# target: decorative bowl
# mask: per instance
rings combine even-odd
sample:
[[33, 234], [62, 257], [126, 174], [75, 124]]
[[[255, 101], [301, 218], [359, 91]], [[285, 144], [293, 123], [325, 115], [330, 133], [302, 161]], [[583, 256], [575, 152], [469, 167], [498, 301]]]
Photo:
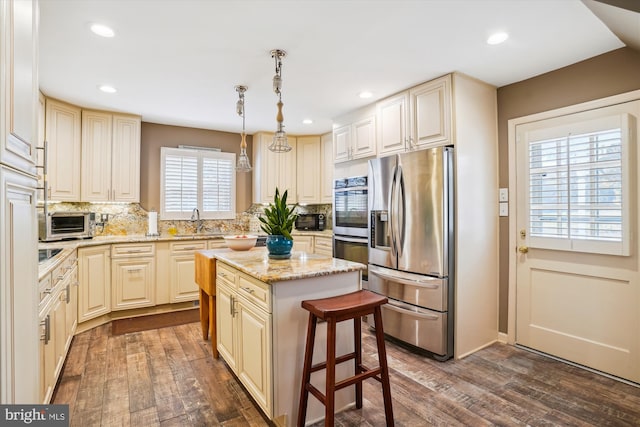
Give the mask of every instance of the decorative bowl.
[[245, 251], [250, 249], [255, 246], [258, 237], [255, 235], [233, 235], [231, 236], [224, 236], [224, 239], [228, 247], [233, 250], [240, 251]]

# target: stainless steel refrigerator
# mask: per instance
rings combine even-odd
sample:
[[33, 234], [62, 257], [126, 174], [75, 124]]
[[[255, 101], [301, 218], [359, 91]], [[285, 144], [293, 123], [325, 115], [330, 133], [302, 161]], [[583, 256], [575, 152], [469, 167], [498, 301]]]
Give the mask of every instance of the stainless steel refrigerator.
[[369, 230], [369, 272], [368, 289], [389, 297], [389, 303], [383, 306], [383, 327], [386, 334], [406, 343], [419, 350], [427, 351], [439, 360], [445, 360], [453, 356], [454, 250], [454, 164], [452, 147], [438, 147], [369, 160], [368, 226]]

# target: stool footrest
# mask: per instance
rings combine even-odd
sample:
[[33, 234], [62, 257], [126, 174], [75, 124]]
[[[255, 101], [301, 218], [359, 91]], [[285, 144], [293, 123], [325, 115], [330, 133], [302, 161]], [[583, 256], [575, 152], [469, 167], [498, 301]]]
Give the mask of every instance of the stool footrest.
[[364, 380], [372, 377], [374, 378], [381, 373], [381, 369], [377, 368], [369, 371], [359, 373], [351, 377], [344, 380], [340, 381], [335, 384], [335, 390], [339, 390], [343, 388], [360, 382]]
[[323, 405], [326, 404], [326, 396], [321, 392], [314, 386], [312, 384], [308, 383], [307, 385], [306, 383], [306, 390], [307, 390], [323, 404]]
[[[344, 362], [355, 359], [357, 353], [353, 352], [336, 358], [335, 363], [335, 365], [337, 365]], [[326, 361], [325, 361], [312, 366], [310, 370], [312, 373], [326, 368]]]

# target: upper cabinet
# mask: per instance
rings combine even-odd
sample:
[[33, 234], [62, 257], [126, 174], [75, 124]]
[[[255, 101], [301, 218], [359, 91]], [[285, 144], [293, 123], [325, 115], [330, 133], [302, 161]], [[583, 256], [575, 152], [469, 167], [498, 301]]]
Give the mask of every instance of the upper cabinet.
[[140, 185], [140, 133], [141, 121], [139, 116], [116, 114], [100, 111], [82, 110], [82, 174], [81, 201], [94, 202], [114, 201], [121, 202], [138, 202]]
[[273, 133], [260, 132], [253, 135], [253, 203], [272, 203], [274, 198], [276, 186], [282, 194], [285, 190], [288, 190], [288, 201], [292, 203], [296, 203], [297, 191], [297, 187], [296, 183], [297, 173], [296, 165], [297, 161], [297, 141], [296, 137], [288, 136], [288, 143], [293, 147], [291, 151], [284, 153], [274, 153], [267, 148], [272, 143], [273, 137]]
[[378, 121], [378, 155], [385, 155], [415, 149], [419, 149], [451, 143], [451, 75], [447, 75], [420, 85], [380, 101], [376, 105], [376, 113]]
[[320, 183], [320, 203], [325, 204], [333, 203], [333, 137], [332, 133], [328, 133], [321, 136], [320, 161], [321, 168]]
[[333, 158], [335, 163], [338, 163], [363, 158], [375, 156], [377, 151], [376, 142], [376, 122], [375, 109], [368, 107], [334, 120], [333, 143], [334, 152]]
[[321, 157], [320, 136], [306, 136], [297, 138], [297, 152], [296, 159], [297, 181], [297, 203], [313, 204], [320, 203], [321, 165], [319, 161]]
[[36, 173], [35, 167], [37, 136], [37, 126], [38, 76], [37, 72], [38, 6], [37, 1], [17, 0], [0, 1], [0, 53], [2, 57], [2, 69], [0, 73], [0, 101], [3, 126], [0, 138], [0, 162], [32, 174]]
[[45, 101], [46, 116], [45, 123], [46, 130], [45, 135], [47, 143], [46, 164], [46, 177], [47, 183], [46, 196], [48, 200], [76, 202], [80, 200], [81, 164], [81, 108], [69, 104], [49, 98]]

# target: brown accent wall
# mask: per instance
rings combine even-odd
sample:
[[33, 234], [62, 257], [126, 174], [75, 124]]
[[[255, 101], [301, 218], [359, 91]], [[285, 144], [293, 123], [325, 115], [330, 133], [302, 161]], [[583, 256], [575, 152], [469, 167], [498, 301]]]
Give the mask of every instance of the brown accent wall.
[[[557, 70], [526, 80], [499, 88], [497, 92], [499, 137], [499, 187], [509, 187], [509, 169], [508, 120], [528, 115], [640, 89], [640, 52], [629, 48], [621, 48]], [[499, 316], [499, 331], [506, 333], [508, 316], [509, 240], [509, 218], [500, 218], [500, 246], [499, 263], [500, 267]]]
[[[224, 152], [240, 153], [240, 135], [235, 133], [165, 125], [143, 122], [141, 129], [141, 159], [140, 196], [141, 206], [146, 210], [153, 208], [160, 210], [160, 147], [171, 147], [176, 148], [180, 145], [220, 148]], [[250, 207], [252, 199], [252, 173], [236, 173], [236, 212], [242, 212]], [[247, 154], [252, 160], [252, 136], [247, 136]]]

